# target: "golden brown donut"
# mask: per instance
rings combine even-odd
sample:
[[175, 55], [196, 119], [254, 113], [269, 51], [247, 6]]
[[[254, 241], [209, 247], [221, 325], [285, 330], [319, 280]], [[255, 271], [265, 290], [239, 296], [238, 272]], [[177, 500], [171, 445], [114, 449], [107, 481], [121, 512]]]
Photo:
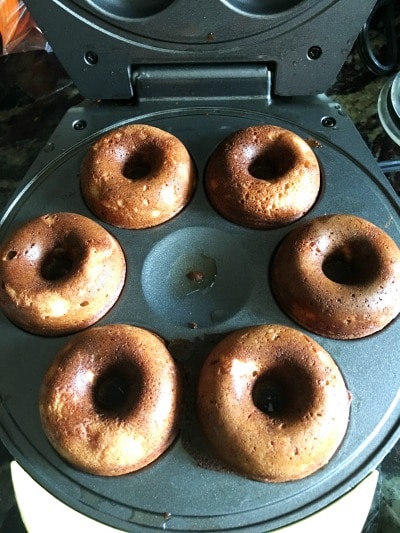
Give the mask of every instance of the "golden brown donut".
[[400, 251], [397, 245], [384, 231], [368, 221], [352, 215], [337, 214], [321, 216], [291, 231], [282, 242], [273, 260], [271, 281], [273, 292], [284, 311], [299, 324], [317, 334], [337, 339], [353, 339], [367, 336], [379, 331], [392, 321], [400, 313]]
[[328, 353], [312, 339], [300, 332], [288, 327], [276, 325], [261, 325], [242, 329], [229, 334], [211, 351], [201, 370], [198, 389], [198, 414], [205, 435], [222, 461], [238, 473], [251, 479], [268, 482], [281, 482], [301, 479], [313, 473], [325, 465], [337, 450], [345, 435], [349, 417], [350, 397], [339, 369]]
[[46, 372], [42, 384], [39, 403], [42, 426], [50, 442], [59, 454], [76, 468], [96, 475], [115, 476], [135, 471], [153, 462], [170, 446], [178, 432], [181, 398], [180, 377], [175, 364], [163, 341], [156, 335], [146, 330], [129, 325], [117, 324], [90, 328], [72, 338], [58, 353]]
[[320, 172], [318, 162], [314, 153], [308, 144], [301, 137], [290, 131], [273, 125], [261, 125], [246, 128], [233, 133], [219, 145], [209, 161], [206, 171], [205, 185], [210, 202], [224, 218], [246, 227], [268, 229], [286, 225], [298, 219], [308, 212], [315, 202], [320, 189]]
[[93, 213], [102, 220], [115, 226], [130, 229], [136, 229], [152, 227], [169, 220], [177, 214], [187, 205], [193, 194], [196, 182], [195, 167], [189, 154], [182, 142], [171, 134], [156, 127], [139, 124], [132, 124], [109, 132], [92, 145], [81, 166], [81, 192], [86, 203]]
[[7, 317], [18, 326], [31, 333], [52, 336], [71, 333], [92, 325], [108, 312], [117, 300], [124, 286], [126, 267], [124, 254], [118, 242], [110, 233], [97, 223], [81, 215], [70, 213], [57, 213], [40, 216], [27, 222], [14, 231], [2, 244], [0, 250], [0, 306]]

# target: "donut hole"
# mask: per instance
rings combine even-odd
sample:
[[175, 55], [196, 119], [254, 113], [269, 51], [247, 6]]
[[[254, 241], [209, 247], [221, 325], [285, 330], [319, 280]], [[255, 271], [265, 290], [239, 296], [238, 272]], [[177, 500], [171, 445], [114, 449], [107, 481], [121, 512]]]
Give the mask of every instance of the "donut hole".
[[312, 409], [313, 399], [313, 388], [311, 379], [307, 371], [299, 365], [288, 361], [270, 370], [258, 378], [253, 386], [252, 395], [253, 403], [258, 409], [272, 418], [277, 418], [288, 422], [300, 419], [308, 412]]
[[279, 146], [275, 146], [268, 149], [257, 155], [250, 163], [248, 168], [249, 174], [255, 178], [273, 183], [282, 178], [293, 166], [295, 162], [294, 155], [290, 153], [286, 145], [284, 150]]
[[117, 415], [122, 417], [130, 412], [142, 394], [143, 385], [140, 373], [132, 363], [127, 363], [119, 362], [109, 367], [99, 376], [94, 385], [93, 390], [93, 400], [95, 408], [98, 412], [104, 415], [116, 416]]
[[340, 284], [349, 285], [363, 285], [373, 280], [377, 275], [379, 268], [379, 258], [374, 248], [367, 239], [357, 239], [345, 243], [330, 253], [323, 262], [322, 267], [323, 273], [332, 281]]
[[41, 269], [41, 274], [44, 279], [51, 281], [61, 279], [70, 273], [73, 267], [74, 262], [71, 251], [62, 246], [57, 246], [46, 254], [42, 262]]
[[286, 396], [281, 384], [268, 378], [265, 378], [257, 381], [253, 389], [253, 401], [256, 407], [266, 414], [273, 416], [283, 412], [286, 402]]
[[156, 147], [152, 147], [150, 148], [145, 148], [137, 151], [130, 155], [125, 162], [122, 169], [122, 173], [125, 178], [132, 180], [138, 180], [148, 176], [159, 167], [162, 161], [162, 152]]

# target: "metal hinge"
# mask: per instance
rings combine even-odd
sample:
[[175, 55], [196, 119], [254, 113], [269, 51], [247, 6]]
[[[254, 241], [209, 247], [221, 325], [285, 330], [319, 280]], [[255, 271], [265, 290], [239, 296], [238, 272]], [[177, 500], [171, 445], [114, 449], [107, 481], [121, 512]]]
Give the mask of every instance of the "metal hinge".
[[227, 100], [232, 99], [263, 99], [269, 104], [271, 100], [272, 84], [272, 77], [270, 69], [264, 64], [235, 64], [233, 65], [196, 65], [184, 66], [180, 65], [142, 66], [133, 72], [132, 81], [136, 98], [141, 101], [146, 100], [188, 100], [221, 99]]

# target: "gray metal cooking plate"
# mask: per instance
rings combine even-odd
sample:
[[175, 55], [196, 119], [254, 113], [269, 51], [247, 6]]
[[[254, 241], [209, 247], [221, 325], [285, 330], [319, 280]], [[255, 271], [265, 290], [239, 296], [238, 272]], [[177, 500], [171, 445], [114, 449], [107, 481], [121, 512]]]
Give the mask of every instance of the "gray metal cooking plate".
[[[167, 339], [185, 377], [186, 401], [180, 437], [158, 461], [138, 473], [114, 478], [97, 477], [77, 471], [60, 459], [48, 442], [41, 428], [38, 411], [38, 391], [46, 368], [67, 337], [45, 338], [27, 334], [1, 316], [0, 435], [21, 465], [43, 486], [71, 507], [97, 520], [124, 530], [220, 531], [225, 530], [266, 531], [291, 523], [313, 513], [349, 490], [375, 468], [399, 437], [400, 336], [398, 319], [376, 335], [356, 341], [337, 341], [309, 334], [330, 353], [340, 367], [352, 396], [350, 423], [343, 444], [327, 466], [308, 478], [295, 482], [272, 484], [250, 481], [232, 473], [206, 468], [208, 452], [197, 425], [193, 408], [196, 376], [210, 346], [229, 330], [256, 323], [279, 323], [299, 328], [277, 306], [269, 288], [269, 267], [274, 248], [293, 226], [271, 231], [248, 230], [224, 220], [209, 204], [203, 188], [204, 167], [215, 146], [232, 131], [254, 124], [271, 123], [290, 129], [309, 141], [320, 162], [323, 179], [321, 194], [307, 219], [326, 213], [352, 213], [373, 221], [399, 243], [399, 204], [350, 121], [336, 105], [320, 100], [290, 102], [290, 106], [276, 102], [269, 107], [252, 104], [189, 106], [171, 110], [141, 108], [139, 116], [129, 116], [130, 108], [125, 106], [93, 106], [75, 108], [68, 112], [32, 169], [24, 185], [6, 210], [1, 223], [0, 239], [23, 221], [47, 212], [72, 211], [94, 218], [82, 201], [79, 188], [79, 166], [88, 146], [100, 135], [112, 128], [131, 122], [147, 123], [172, 132], [186, 144], [196, 163], [199, 179], [195, 195], [189, 206], [171, 221], [153, 229], [133, 231], [106, 226], [119, 240], [125, 251], [128, 265], [127, 282], [120, 300], [100, 323], [129, 323], [153, 329]], [[205, 283], [194, 292], [184, 274], [193, 269], [206, 271]]]

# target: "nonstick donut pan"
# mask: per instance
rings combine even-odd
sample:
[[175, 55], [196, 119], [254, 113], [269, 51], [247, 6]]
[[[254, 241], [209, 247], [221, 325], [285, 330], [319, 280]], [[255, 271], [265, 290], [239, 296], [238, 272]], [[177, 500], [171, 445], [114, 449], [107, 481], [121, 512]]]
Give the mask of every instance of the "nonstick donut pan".
[[[399, 203], [349, 119], [337, 105], [318, 98], [266, 105], [251, 103], [188, 105], [169, 110], [142, 105], [139, 112], [128, 106], [92, 104], [71, 109], [65, 116], [2, 217], [0, 232], [1, 239], [19, 224], [43, 213], [70, 210], [96, 219], [83, 203], [79, 188], [79, 166], [91, 142], [110, 129], [129, 123], [146, 123], [171, 132], [183, 141], [194, 159], [199, 177], [195, 194], [189, 206], [172, 220], [151, 230], [122, 230], [103, 224], [121, 242], [128, 264], [127, 281], [120, 300], [99, 323], [128, 323], [152, 329], [166, 339], [183, 372], [186, 398], [180, 437], [158, 461], [137, 473], [111, 479], [84, 474], [65, 463], [50, 446], [42, 430], [38, 410], [38, 392], [46, 368], [67, 337], [51, 338], [35, 336], [18, 329], [1, 314], [0, 435], [17, 460], [46, 489], [73, 508], [101, 522], [126, 531], [160, 530], [183, 531], [269, 531], [311, 515], [352, 488], [377, 466], [399, 437], [400, 323], [396, 320], [378, 334], [356, 341], [336, 341], [308, 333], [328, 351], [340, 367], [352, 396], [350, 423], [343, 444], [326, 467], [300, 481], [277, 484], [254, 482], [213, 466], [194, 415], [195, 379], [210, 346], [229, 331], [252, 324], [277, 323], [301, 329], [280, 310], [269, 288], [269, 261], [280, 240], [301, 221], [277, 230], [248, 230], [225, 220], [210, 206], [203, 188], [204, 168], [215, 146], [231, 132], [255, 124], [269, 123], [290, 129], [308, 141], [320, 161], [323, 184], [319, 198], [305, 220], [326, 213], [349, 213], [364, 217], [385, 230], [399, 244]], [[185, 274], [195, 269], [205, 273], [202, 283], [193, 287]]]

